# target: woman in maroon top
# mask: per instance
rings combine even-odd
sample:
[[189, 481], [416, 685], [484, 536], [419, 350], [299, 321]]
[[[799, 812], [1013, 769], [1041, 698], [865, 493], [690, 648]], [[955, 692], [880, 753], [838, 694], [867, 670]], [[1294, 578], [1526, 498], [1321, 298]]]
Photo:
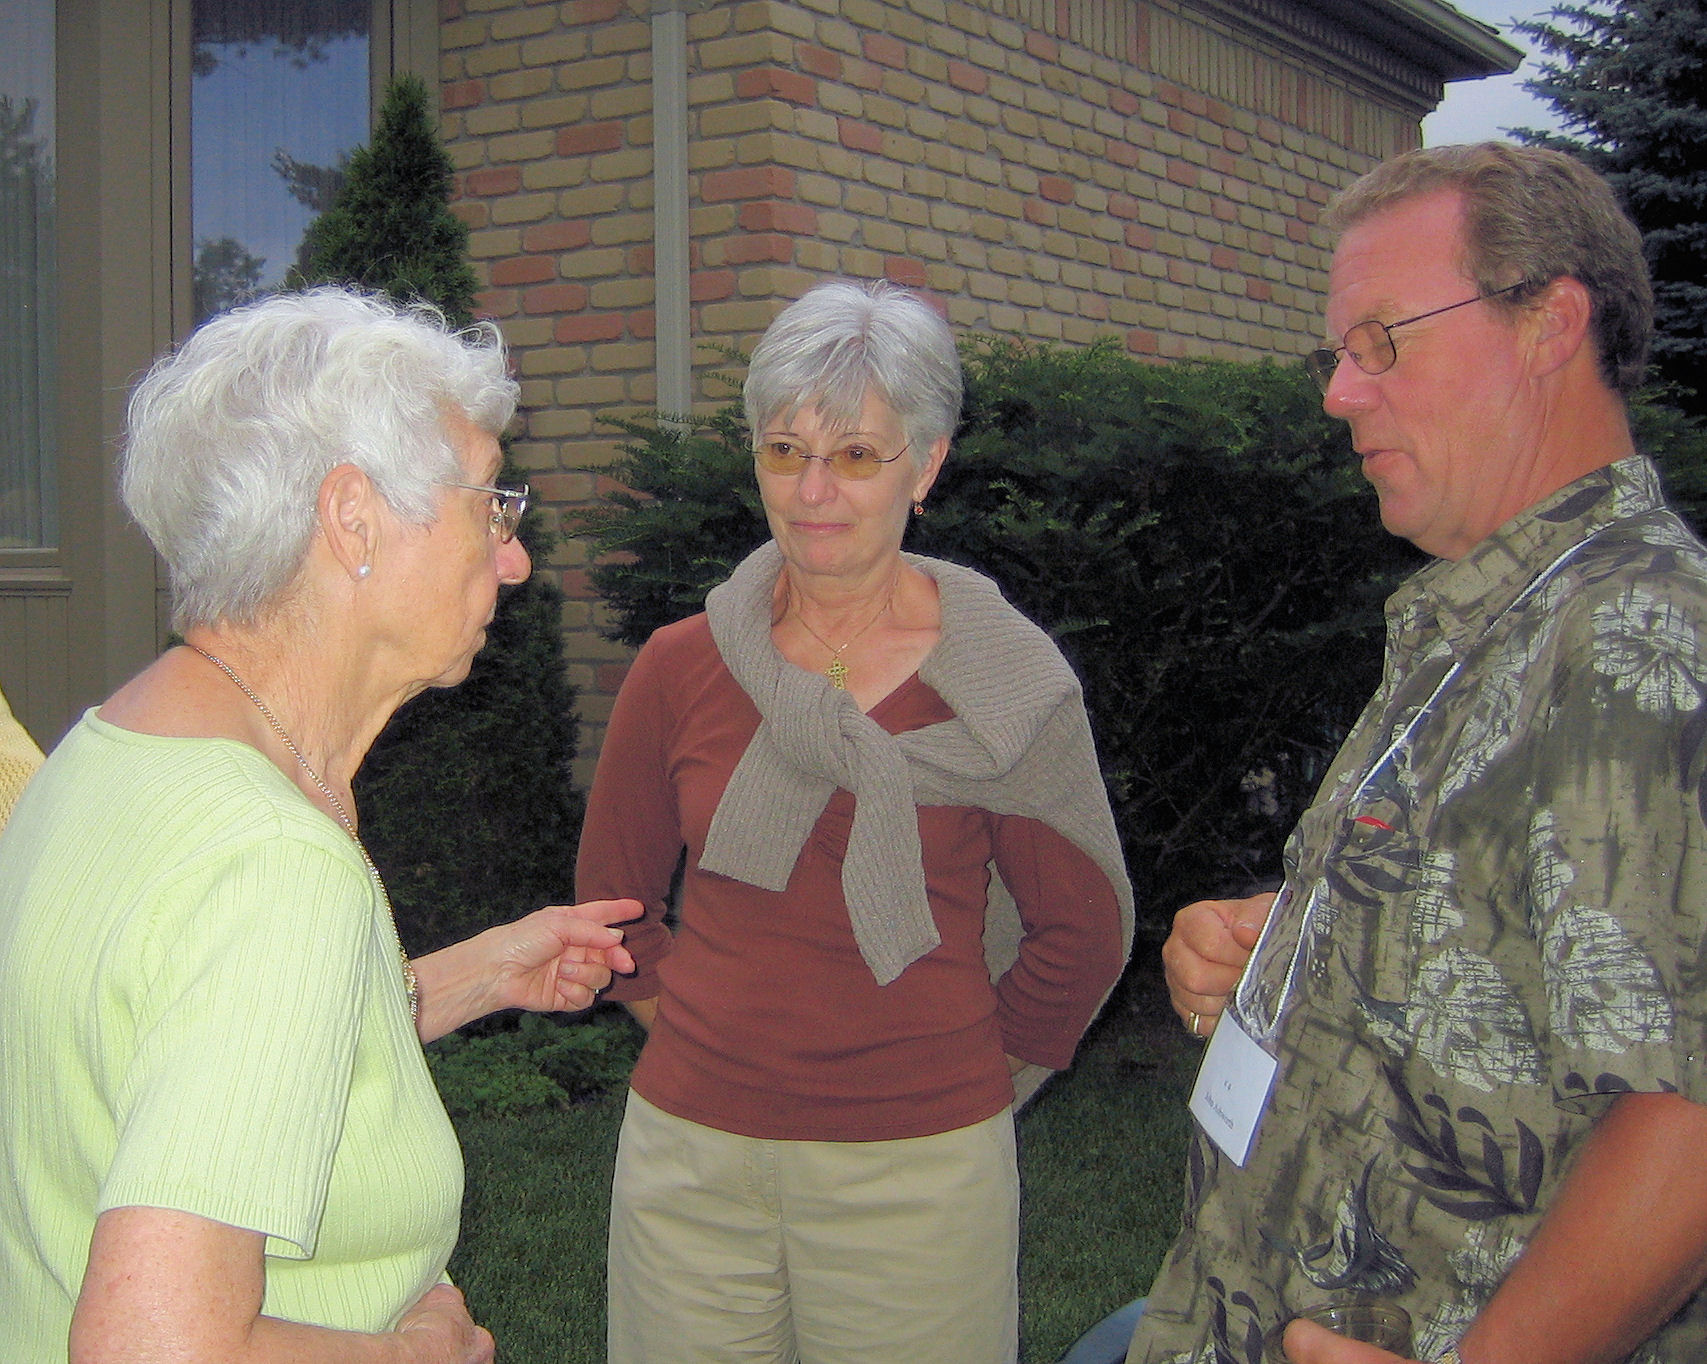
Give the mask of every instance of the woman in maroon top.
[[[953, 336], [935, 312], [905, 290], [824, 283], [783, 311], [755, 349], [744, 394], [770, 540], [709, 596], [706, 613], [659, 630], [637, 657], [616, 704], [591, 796], [577, 872], [580, 895], [640, 897], [648, 913], [626, 936], [639, 971], [611, 988], [650, 1032], [634, 1076], [615, 1177], [609, 1259], [611, 1364], [730, 1360], [989, 1364], [1017, 1357], [1017, 1189], [1011, 1121], [1016, 1088], [1063, 1066], [1121, 969], [1130, 940], [1131, 898], [1076, 679], [1052, 643], [978, 573], [900, 552], [909, 510], [918, 513], [948, 452], [962, 394]], [[683, 879], [672, 924], [664, 913], [679, 864]], [[992, 868], [1009, 894], [992, 907]]]

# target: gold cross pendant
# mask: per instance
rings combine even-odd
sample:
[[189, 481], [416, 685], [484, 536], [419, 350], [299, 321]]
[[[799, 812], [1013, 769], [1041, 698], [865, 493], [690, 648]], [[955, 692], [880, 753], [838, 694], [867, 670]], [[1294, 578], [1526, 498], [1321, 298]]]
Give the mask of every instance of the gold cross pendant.
[[845, 679], [849, 672], [848, 668], [839, 657], [834, 657], [825, 670], [825, 674], [835, 689], [845, 690]]

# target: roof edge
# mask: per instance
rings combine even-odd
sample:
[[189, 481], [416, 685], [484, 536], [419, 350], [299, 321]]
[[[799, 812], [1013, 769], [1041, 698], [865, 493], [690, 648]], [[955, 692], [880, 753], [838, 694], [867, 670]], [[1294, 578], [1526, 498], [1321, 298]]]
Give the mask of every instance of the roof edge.
[[1501, 36], [1494, 26], [1464, 14], [1442, 0], [1301, 0], [1304, 5], [1397, 49], [1447, 82], [1513, 73], [1524, 60], [1525, 52]]

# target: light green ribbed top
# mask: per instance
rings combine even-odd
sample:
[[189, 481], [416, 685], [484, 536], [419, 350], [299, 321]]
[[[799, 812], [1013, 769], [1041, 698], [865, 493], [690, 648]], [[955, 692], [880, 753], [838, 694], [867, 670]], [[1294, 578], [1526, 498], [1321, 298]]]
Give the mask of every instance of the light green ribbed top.
[[63, 1363], [67, 1330], [96, 1215], [116, 1206], [166, 1206], [267, 1234], [267, 1314], [345, 1329], [379, 1331], [441, 1276], [456, 1235], [462, 1187], [461, 1153], [426, 1068], [409, 1014], [390, 917], [350, 839], [259, 754], [233, 741], [150, 737], [111, 726], [89, 712], [37, 774], [0, 839], [0, 1356], [9, 1364]]

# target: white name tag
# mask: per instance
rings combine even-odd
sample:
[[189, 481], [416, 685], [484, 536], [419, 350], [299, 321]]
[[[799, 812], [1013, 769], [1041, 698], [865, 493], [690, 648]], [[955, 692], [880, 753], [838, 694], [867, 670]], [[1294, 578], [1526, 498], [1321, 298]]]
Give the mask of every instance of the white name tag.
[[1208, 1136], [1236, 1165], [1243, 1167], [1252, 1147], [1279, 1064], [1252, 1039], [1229, 1013], [1222, 1013], [1207, 1047], [1188, 1107]]

